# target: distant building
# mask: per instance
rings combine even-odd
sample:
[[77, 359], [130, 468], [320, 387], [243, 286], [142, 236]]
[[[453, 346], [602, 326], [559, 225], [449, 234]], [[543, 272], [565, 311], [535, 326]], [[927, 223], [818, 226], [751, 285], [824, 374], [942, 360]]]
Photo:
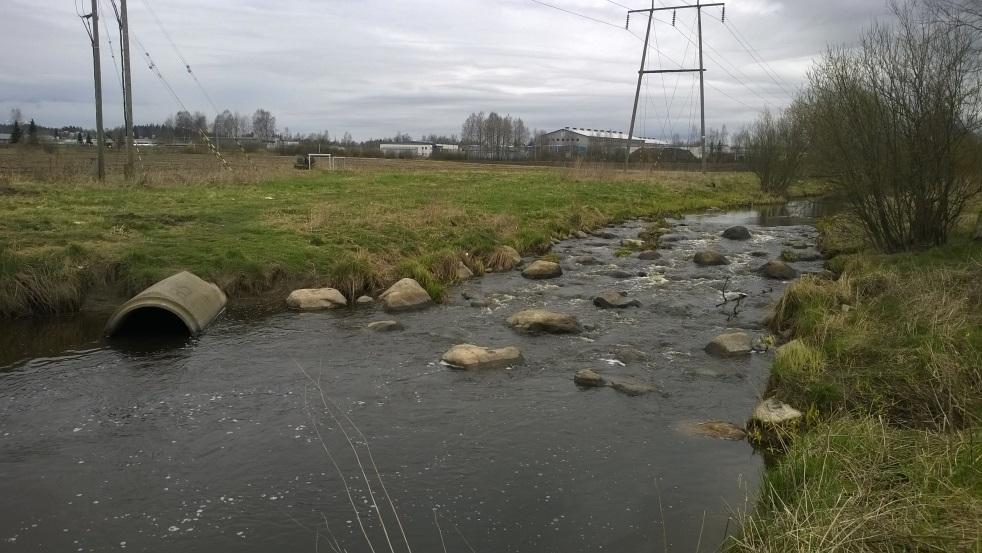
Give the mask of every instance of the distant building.
[[[568, 152], [581, 155], [591, 152], [603, 151], [608, 153], [621, 152], [628, 146], [628, 134], [620, 131], [567, 127], [561, 129], [542, 135], [540, 147], [561, 152]], [[631, 141], [631, 151], [635, 152], [639, 148], [655, 148], [667, 146], [667, 141], [646, 137], [634, 136]]]
[[10, 144], [12, 139], [12, 135], [9, 133], [0, 133], [0, 144]]
[[398, 157], [430, 157], [434, 149], [434, 144], [427, 142], [405, 142], [403, 143], [383, 143], [379, 146], [382, 153], [387, 156], [392, 155]]

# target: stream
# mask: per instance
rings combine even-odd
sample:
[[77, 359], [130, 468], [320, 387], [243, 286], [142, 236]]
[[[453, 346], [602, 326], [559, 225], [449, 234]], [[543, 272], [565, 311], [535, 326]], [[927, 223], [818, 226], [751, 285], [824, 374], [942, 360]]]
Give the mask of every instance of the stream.
[[[787, 283], [762, 278], [753, 270], [792, 246], [814, 251], [816, 218], [833, 208], [822, 202], [800, 201], [754, 210], [703, 213], [672, 220], [672, 239], [653, 262], [614, 256], [622, 238], [635, 238], [645, 224], [639, 220], [604, 229], [612, 238], [569, 239], [554, 246], [566, 274], [554, 280], [526, 280], [517, 271], [489, 274], [451, 288], [446, 303], [419, 312], [391, 315], [374, 306], [319, 313], [230, 311], [198, 338], [176, 343], [108, 343], [99, 336], [108, 314], [82, 314], [49, 320], [0, 322], [0, 551], [158, 551], [205, 552], [330, 551], [333, 538], [351, 553], [369, 550], [328, 452], [336, 460], [377, 551], [389, 551], [361, 473], [338, 422], [325, 414], [319, 393], [306, 375], [320, 382], [327, 404], [341, 408], [364, 435], [414, 552], [461, 552], [588, 552], [713, 551], [737, 526], [736, 515], [754, 503], [764, 460], [745, 442], [702, 437], [690, 429], [696, 421], [721, 420], [743, 425], [765, 387], [772, 353], [717, 360], [702, 351], [711, 339], [730, 328], [764, 336], [763, 320]], [[507, 369], [457, 372], [439, 363], [442, 353], [457, 343], [520, 347], [526, 362]], [[503, 323], [510, 314], [533, 306], [576, 315], [586, 328], [580, 335], [518, 335]], [[579, 388], [572, 374], [583, 367], [656, 385], [658, 392], [632, 397], [610, 388]], [[640, 308], [600, 310], [591, 299], [605, 290], [620, 290], [642, 303]], [[717, 249], [731, 259], [729, 266], [699, 267], [691, 261], [695, 250]], [[371, 483], [397, 552], [407, 550], [374, 478]], [[367, 322], [397, 318], [406, 330], [384, 333], [365, 331]], [[721, 239], [724, 228], [741, 224], [752, 230], [750, 241]], [[728, 291], [747, 293], [735, 316], [732, 303], [718, 307], [724, 282]], [[801, 272], [820, 272], [822, 260], [792, 263]], [[373, 470], [359, 437], [353, 436], [367, 472]], [[581, 265], [571, 258], [592, 255], [599, 264]], [[488, 307], [473, 307], [464, 296], [488, 300]], [[615, 269], [633, 274], [629, 279], [610, 276]]]

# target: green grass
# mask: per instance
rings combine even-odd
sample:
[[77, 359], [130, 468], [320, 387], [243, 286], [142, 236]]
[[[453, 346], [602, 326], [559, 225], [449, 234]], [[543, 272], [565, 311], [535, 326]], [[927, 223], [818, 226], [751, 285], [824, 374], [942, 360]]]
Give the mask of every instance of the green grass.
[[804, 423], [766, 473], [762, 493], [755, 510], [743, 518], [742, 533], [728, 545], [731, 551], [982, 551], [982, 446], [979, 426], [982, 419], [982, 243], [957, 235], [947, 246], [903, 254], [881, 255], [861, 250], [862, 241], [842, 234], [856, 228], [841, 220], [822, 226], [823, 242], [854, 253], [834, 258], [829, 265], [842, 274], [833, 280], [807, 275], [787, 288], [771, 320], [771, 329], [790, 340], [776, 352], [767, 393], [807, 413]]
[[[0, 200], [0, 316], [77, 309], [87, 289], [103, 283], [119, 294], [130, 294], [178, 270], [188, 270], [217, 283], [233, 298], [260, 294], [282, 285], [332, 285], [350, 296], [378, 290], [400, 277], [413, 276], [438, 298], [453, 277], [447, 269], [461, 259], [481, 271], [500, 245], [511, 245], [524, 254], [545, 254], [553, 237], [629, 218], [778, 201], [761, 193], [750, 174], [665, 173], [648, 179], [585, 179], [566, 171], [477, 169], [299, 174], [295, 177], [256, 184], [223, 183], [145, 187], [117, 185], [17, 183], [5, 187]], [[812, 194], [818, 189], [811, 182], [799, 192]], [[72, 293], [55, 290], [63, 282]]]

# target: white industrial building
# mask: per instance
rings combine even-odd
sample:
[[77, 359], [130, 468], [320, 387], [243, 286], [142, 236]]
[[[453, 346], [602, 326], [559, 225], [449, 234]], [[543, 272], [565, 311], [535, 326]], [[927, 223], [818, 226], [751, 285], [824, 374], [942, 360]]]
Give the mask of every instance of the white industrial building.
[[433, 144], [428, 142], [406, 142], [404, 143], [383, 143], [379, 146], [382, 153], [387, 156], [391, 155], [397, 157], [430, 157], [433, 151]]
[[[591, 150], [617, 151], [625, 148], [628, 141], [628, 134], [620, 131], [570, 127], [566, 127], [543, 135], [540, 146], [559, 151], [567, 151], [579, 154], [585, 154]], [[640, 148], [654, 148], [670, 145], [667, 141], [646, 137], [634, 136], [631, 141], [632, 152]]]

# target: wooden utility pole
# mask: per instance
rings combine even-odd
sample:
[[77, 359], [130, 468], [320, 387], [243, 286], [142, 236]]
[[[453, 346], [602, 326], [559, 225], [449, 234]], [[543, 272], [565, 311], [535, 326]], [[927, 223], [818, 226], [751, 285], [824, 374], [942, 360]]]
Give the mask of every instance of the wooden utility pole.
[[[702, 21], [701, 14], [703, 8], [726, 5], [722, 2], [703, 4], [698, 0], [695, 5], [681, 5], [677, 6], [632, 10], [628, 10], [628, 25], [631, 13], [647, 12], [649, 14], [648, 27], [644, 43], [644, 52], [642, 58], [642, 65], [640, 70], [629, 130], [628, 145], [628, 158], [630, 153], [630, 146], [632, 141], [638, 100], [642, 78], [644, 74], [665, 73], [698, 72], [700, 81], [701, 147], [701, 161], [702, 171], [706, 172], [707, 162], [705, 148], [706, 143], [705, 114], [704, 74], [702, 28]], [[650, 33], [652, 16], [655, 11], [677, 10], [691, 8], [697, 9], [698, 27], [699, 67], [696, 69], [644, 70], [645, 54], [648, 48], [648, 38]], [[627, 171], [628, 165], [626, 160], [625, 165], [625, 171]]]
[[127, 0], [120, 0], [120, 14], [121, 50], [124, 93], [124, 113], [126, 152], [125, 178], [130, 179], [135, 176], [134, 162], [134, 143], [132, 89], [131, 67], [127, 5]]
[[98, 0], [91, 0], [91, 13], [86, 17], [90, 22], [88, 29], [93, 52], [96, 111], [97, 153], [97, 176], [100, 181], [105, 179], [105, 158], [104, 154], [105, 142], [103, 124], [102, 99], [101, 67], [98, 10]]

